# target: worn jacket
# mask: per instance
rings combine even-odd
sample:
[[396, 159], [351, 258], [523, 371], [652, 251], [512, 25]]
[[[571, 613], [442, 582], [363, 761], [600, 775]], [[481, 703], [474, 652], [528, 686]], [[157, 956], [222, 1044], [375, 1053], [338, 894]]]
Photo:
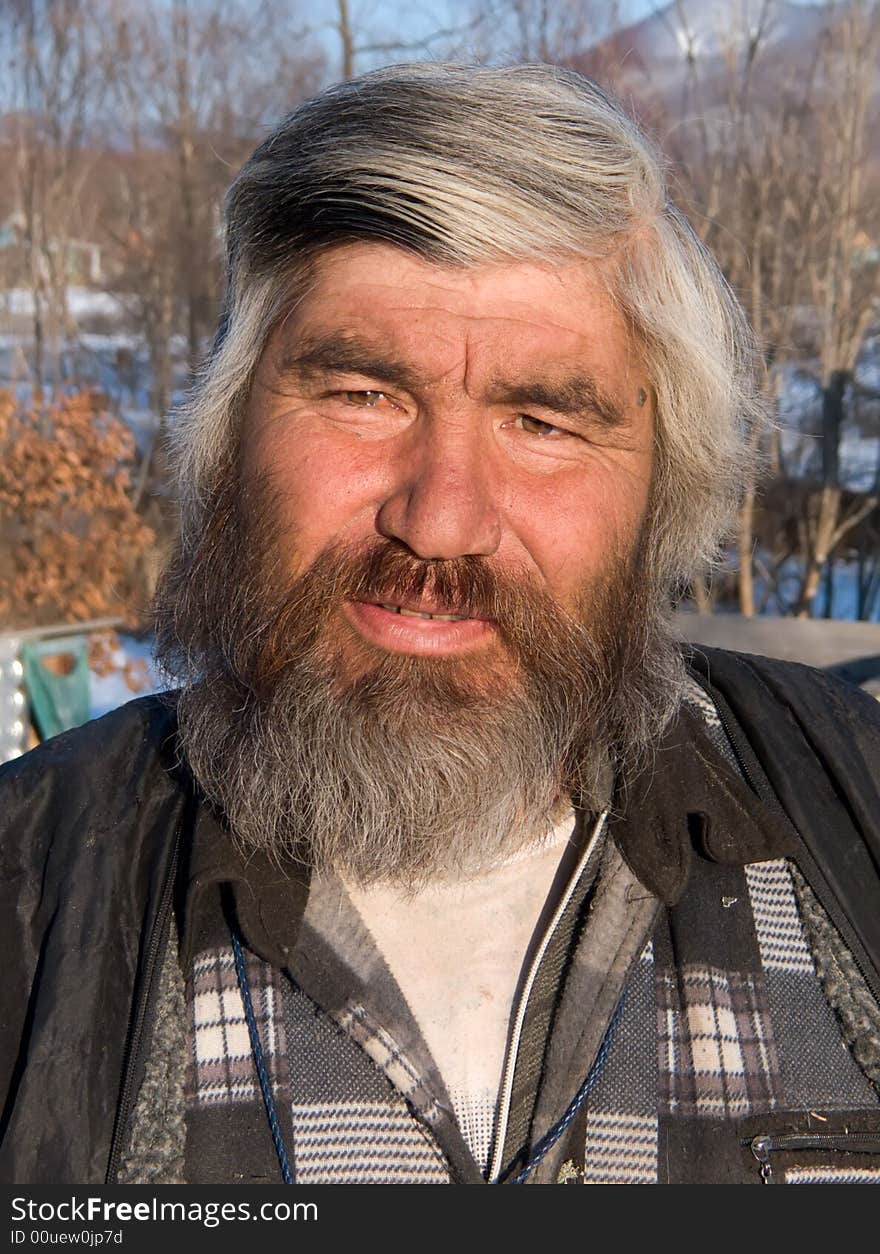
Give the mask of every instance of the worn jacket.
[[[0, 1042], [0, 1071], [6, 1080], [0, 1179], [21, 1182], [96, 1182], [116, 1180], [127, 1128], [148, 1055], [159, 972], [172, 919], [182, 931], [194, 877], [210, 876], [210, 851], [223, 823], [204, 803], [177, 754], [173, 699], [147, 698], [53, 741], [0, 770], [0, 858], [7, 965]], [[694, 860], [726, 867], [792, 858], [830, 919], [874, 999], [880, 990], [880, 806], [880, 711], [868, 697], [807, 668], [708, 650], [692, 655], [690, 668], [718, 710], [738, 763], [732, 771], [686, 717], [673, 725], [657, 757], [663, 768], [646, 775], [617, 804], [610, 834], [625, 863], [651, 894], [674, 907], [688, 884]], [[249, 926], [255, 949], [272, 953], [273, 933], [286, 931], [306, 905], [307, 885], [291, 880], [263, 893]]]

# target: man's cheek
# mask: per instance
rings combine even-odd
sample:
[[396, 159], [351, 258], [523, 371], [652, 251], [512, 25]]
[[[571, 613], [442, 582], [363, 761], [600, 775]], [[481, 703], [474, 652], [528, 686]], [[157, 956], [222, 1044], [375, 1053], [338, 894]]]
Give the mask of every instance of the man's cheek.
[[375, 537], [375, 518], [377, 510], [363, 486], [330, 462], [314, 467], [314, 473], [293, 476], [276, 471], [275, 479], [281, 540], [295, 538], [297, 550], [302, 554], [302, 567], [306, 567], [331, 544], [356, 542]]

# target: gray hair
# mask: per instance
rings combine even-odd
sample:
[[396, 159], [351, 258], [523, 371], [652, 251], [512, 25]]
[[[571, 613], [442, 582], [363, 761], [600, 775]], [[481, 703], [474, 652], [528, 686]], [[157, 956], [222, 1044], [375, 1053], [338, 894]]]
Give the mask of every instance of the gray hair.
[[292, 112], [257, 149], [229, 190], [226, 207], [227, 289], [215, 348], [172, 433], [183, 517], [183, 541], [197, 533], [219, 472], [234, 454], [239, 423], [267, 337], [301, 294], [312, 260], [328, 246], [367, 239], [392, 243], [436, 264], [465, 267], [497, 261], [594, 259], [640, 346], [654, 394], [657, 425], [651, 560], [656, 575], [669, 590], [686, 585], [715, 558], [754, 465], [755, 432], [764, 419], [758, 351], [745, 316], [715, 263], [668, 194], [663, 159], [632, 119], [593, 82], [568, 71], [540, 65], [499, 68], [414, 63], [386, 68], [330, 88]]

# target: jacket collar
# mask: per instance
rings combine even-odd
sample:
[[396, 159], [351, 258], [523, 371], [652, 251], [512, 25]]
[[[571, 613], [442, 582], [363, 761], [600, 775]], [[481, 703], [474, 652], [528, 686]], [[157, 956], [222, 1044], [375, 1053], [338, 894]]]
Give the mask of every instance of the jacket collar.
[[796, 833], [782, 814], [760, 799], [712, 742], [702, 719], [685, 704], [667, 731], [649, 764], [629, 786], [617, 788], [609, 829], [623, 857], [640, 881], [667, 905], [676, 904], [685, 889], [694, 855], [727, 865], [739, 865], [791, 855], [797, 848]]
[[294, 949], [308, 898], [310, 873], [306, 865], [290, 862], [280, 865], [261, 852], [245, 856], [235, 842], [225, 822], [204, 799], [200, 798], [192, 833], [191, 851], [183, 891], [180, 953], [185, 970], [211, 931], [210, 911], [200, 908], [211, 887], [227, 886], [231, 894], [235, 920], [248, 945], [258, 956], [276, 967], [286, 968]]

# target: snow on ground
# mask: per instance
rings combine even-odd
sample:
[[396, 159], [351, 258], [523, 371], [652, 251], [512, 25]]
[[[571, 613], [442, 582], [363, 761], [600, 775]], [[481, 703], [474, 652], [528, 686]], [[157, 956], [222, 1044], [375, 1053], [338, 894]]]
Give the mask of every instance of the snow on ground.
[[[81, 318], [98, 316], [102, 317], [119, 318], [124, 311], [124, 306], [120, 299], [108, 292], [85, 287], [69, 286], [66, 290], [67, 312], [75, 318]], [[12, 288], [2, 292], [2, 311], [12, 316], [29, 317], [34, 315], [34, 298], [31, 290], [24, 288]]]

